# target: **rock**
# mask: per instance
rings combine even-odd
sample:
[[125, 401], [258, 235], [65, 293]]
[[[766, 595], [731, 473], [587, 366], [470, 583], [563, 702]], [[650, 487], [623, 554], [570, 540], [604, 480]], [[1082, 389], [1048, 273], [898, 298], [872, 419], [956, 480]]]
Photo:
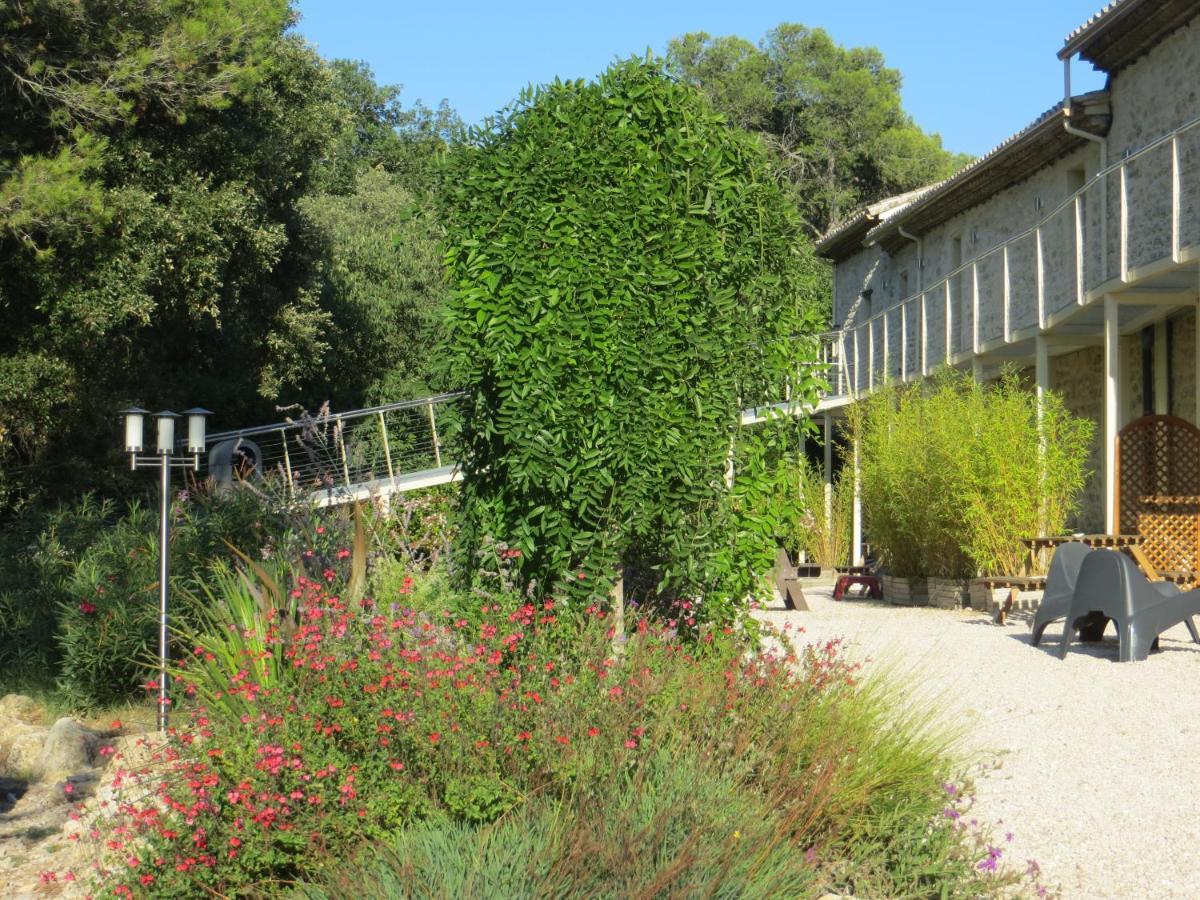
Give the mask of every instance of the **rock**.
[[55, 722], [48, 734], [38, 761], [38, 769], [44, 778], [61, 778], [91, 767], [100, 741], [100, 736], [67, 716]]
[[0, 775], [21, 778], [28, 778], [38, 774], [40, 757], [49, 731], [45, 728], [10, 719], [0, 720]]
[[3, 720], [9, 719], [32, 725], [43, 725], [44, 712], [35, 700], [27, 696], [19, 694], [8, 694], [0, 699], [0, 727], [6, 724]]

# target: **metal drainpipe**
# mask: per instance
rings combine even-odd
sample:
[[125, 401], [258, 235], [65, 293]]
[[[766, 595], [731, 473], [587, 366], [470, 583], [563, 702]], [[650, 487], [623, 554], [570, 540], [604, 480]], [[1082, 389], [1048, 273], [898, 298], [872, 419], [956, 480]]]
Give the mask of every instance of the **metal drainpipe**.
[[[1103, 171], [1107, 168], [1108, 152], [1108, 142], [1106, 137], [1074, 127], [1070, 122], [1071, 110], [1071, 74], [1070, 69], [1071, 57], [1064, 59], [1064, 127], [1067, 133], [1081, 137], [1099, 144], [1099, 171]], [[1108, 254], [1107, 235], [1108, 189], [1106, 180], [1100, 193], [1100, 226], [1102, 283], [1108, 279]]]

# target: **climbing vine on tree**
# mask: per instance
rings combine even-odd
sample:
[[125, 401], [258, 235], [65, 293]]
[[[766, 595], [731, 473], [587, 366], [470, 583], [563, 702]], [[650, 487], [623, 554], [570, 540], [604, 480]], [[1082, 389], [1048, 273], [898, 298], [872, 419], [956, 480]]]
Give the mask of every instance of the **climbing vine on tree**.
[[817, 381], [801, 361], [812, 358], [820, 277], [794, 208], [774, 179], [758, 139], [729, 127], [698, 90], [667, 77], [660, 62], [632, 60], [616, 64], [591, 83], [562, 81], [527, 91], [451, 160], [448, 176], [446, 257], [451, 290], [448, 328], [453, 379], [469, 391], [469, 413], [464, 433], [462, 569], [493, 539], [519, 551], [518, 572], [533, 589], [578, 597], [603, 595], [623, 571], [627, 593], [644, 603], [700, 598], [713, 611], [721, 598], [744, 597], [753, 576], [724, 550], [737, 541], [737, 521], [724, 480], [742, 406], [780, 397], [788, 377], [794, 401], [811, 395]]

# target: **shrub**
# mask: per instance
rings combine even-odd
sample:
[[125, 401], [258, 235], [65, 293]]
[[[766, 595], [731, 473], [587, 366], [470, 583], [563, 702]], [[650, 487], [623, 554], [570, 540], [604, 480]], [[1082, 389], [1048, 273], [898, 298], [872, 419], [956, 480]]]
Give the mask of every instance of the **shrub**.
[[[158, 515], [135, 499], [120, 510], [114, 502], [85, 495], [77, 504], [19, 521], [5, 536], [0, 595], [0, 663], [9, 684], [58, 682], [58, 701], [76, 710], [87, 710], [141, 696], [140, 686], [155, 666], [158, 649]], [[194, 608], [185, 602], [185, 593], [207, 577], [209, 566], [235, 559], [231, 546], [250, 548], [256, 556], [286, 561], [283, 572], [304, 571], [319, 578], [340, 549], [352, 546], [352, 522], [346, 511], [317, 511], [306, 505], [287, 506], [248, 489], [215, 495], [194, 487], [177, 492], [172, 508], [171, 552], [172, 616], [184, 625], [195, 624]], [[312, 535], [302, 545], [299, 534]]]
[[[743, 598], [758, 573], [743, 561], [731, 565], [725, 547], [738, 537], [724, 495], [724, 472], [742, 405], [782, 396], [784, 382], [813, 357], [820, 268], [762, 147], [715, 114], [699, 90], [666, 77], [659, 62], [631, 60], [613, 65], [593, 83], [559, 82], [530, 91], [452, 159], [447, 191], [450, 362], [454, 381], [468, 390], [463, 436], [463, 524], [459, 570], [469, 578], [477, 549], [489, 538], [521, 550], [518, 567], [522, 583], [563, 599], [605, 596], [622, 569], [628, 594], [642, 602], [714, 595]], [[816, 379], [801, 374], [791, 387], [798, 404], [815, 393]], [[710, 603], [703, 616], [727, 608]]]
[[877, 392], [852, 411], [853, 428], [861, 445], [862, 506], [872, 546], [896, 574], [966, 578], [982, 574], [1011, 574], [1019, 571], [1024, 554], [1021, 538], [1063, 531], [1083, 482], [1092, 424], [1070, 414], [1054, 393], [1045, 394], [1039, 414], [1037, 400], [1010, 371], [995, 385], [983, 386], [968, 375], [946, 370], [928, 382]]
[[[416, 613], [396, 601], [348, 600], [338, 571], [319, 581], [295, 578], [300, 623], [290, 635], [268, 614], [259, 634], [283, 663], [269, 682], [256, 675], [257, 650], [230, 664], [200, 644], [178, 675], [181, 688], [208, 701], [192, 707], [189, 727], [174, 731], [156, 763], [129, 774], [131, 792], [103, 812], [110, 820], [97, 838], [117, 855], [100, 874], [109, 889], [169, 896], [266, 892], [286, 881], [349, 878], [344, 867], [357, 851], [392, 842], [402, 862], [393, 875], [410, 895], [428, 896], [422, 884], [550, 885], [558, 894], [603, 893], [622, 886], [657, 893], [686, 893], [715, 884], [734, 894], [790, 893], [813, 883], [879, 896], [985, 891], [975, 847], [946, 818], [943, 784], [956, 770], [942, 731], [898, 704], [895, 693], [860, 676], [834, 643], [796, 655], [750, 654], [731, 628], [710, 629], [693, 645], [681, 645], [671, 633], [640, 619], [620, 656], [613, 656], [608, 617], [593, 606], [581, 627], [563, 628], [558, 604], [549, 599], [511, 609], [512, 596], [481, 598], [478, 621]], [[468, 837], [443, 859], [447, 838]]]

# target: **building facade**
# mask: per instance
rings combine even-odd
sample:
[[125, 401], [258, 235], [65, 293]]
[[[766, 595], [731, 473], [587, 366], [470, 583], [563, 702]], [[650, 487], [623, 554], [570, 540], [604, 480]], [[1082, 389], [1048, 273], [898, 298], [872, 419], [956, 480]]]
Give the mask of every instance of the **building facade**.
[[[1200, 393], [1195, 389], [1200, 346], [1196, 304], [1200, 295], [1200, 0], [1116, 0], [1067, 37], [1061, 52], [1066, 86], [1063, 100], [991, 152], [940, 184], [863, 208], [821, 238], [817, 250], [834, 263], [833, 330], [824, 340], [832, 390], [820, 406], [827, 417], [882, 384], [917, 379], [948, 363], [990, 380], [1006, 365], [1024, 369], [1031, 385], [1061, 393], [1069, 409], [1097, 423], [1090, 478], [1075, 525], [1078, 530], [1113, 532], [1116, 434], [1124, 424], [1147, 413], [1170, 413], [1200, 425]], [[1072, 97], [1069, 66], [1075, 57], [1107, 73], [1106, 89]]]

